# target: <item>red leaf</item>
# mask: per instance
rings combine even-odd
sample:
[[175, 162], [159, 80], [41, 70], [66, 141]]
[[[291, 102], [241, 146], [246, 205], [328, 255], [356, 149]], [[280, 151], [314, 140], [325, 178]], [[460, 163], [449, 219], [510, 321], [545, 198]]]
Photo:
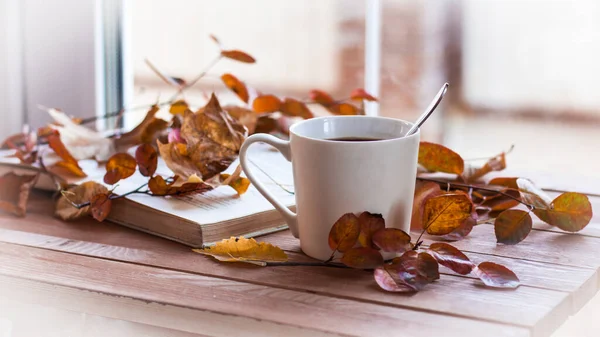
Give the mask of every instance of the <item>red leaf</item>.
[[382, 256], [380, 252], [372, 248], [360, 247], [355, 247], [345, 252], [341, 260], [343, 264], [349, 267], [359, 269], [373, 269], [382, 265], [383, 265], [384, 261]]
[[403, 231], [399, 229], [395, 228], [384, 228], [379, 230], [372, 235], [372, 240], [375, 245], [379, 248], [385, 252], [404, 253], [412, 248], [411, 243], [410, 244], [411, 239], [410, 235]]
[[383, 285], [390, 289], [396, 289], [390, 291], [411, 292], [418, 291], [428, 284], [439, 278], [439, 266], [436, 260], [430, 255], [426, 253], [419, 253], [412, 250], [406, 252], [401, 256], [394, 259], [390, 265], [383, 266], [385, 270], [396, 284], [396, 286], [390, 284], [386, 276], [382, 271], [376, 272], [376, 281], [378, 276]]
[[452, 270], [457, 273], [462, 275], [466, 275], [470, 273], [475, 266], [469, 259], [469, 258], [458, 249], [451, 245], [444, 243], [434, 243], [429, 246], [428, 252], [436, 259], [436, 261], [440, 264]]
[[315, 89], [314, 89], [309, 92], [309, 94], [310, 100], [316, 103], [327, 106], [327, 105], [331, 105], [334, 101], [332, 97], [327, 93], [323, 91]]
[[149, 144], [141, 144], [136, 150], [135, 157], [140, 173], [144, 176], [148, 177], [152, 176], [155, 172], [157, 168], [158, 160], [158, 154], [155, 148]]
[[400, 292], [404, 293], [409, 292], [416, 292], [417, 290], [412, 286], [403, 282], [397, 282], [393, 275], [397, 272], [390, 265], [386, 265], [381, 267], [377, 267], [374, 272], [374, 277], [377, 284], [384, 290], [391, 292]]
[[509, 269], [504, 266], [491, 262], [483, 262], [473, 269], [473, 273], [481, 279], [486, 286], [498, 288], [517, 288], [520, 284], [519, 278]]
[[351, 249], [356, 244], [360, 230], [358, 219], [353, 213], [346, 213], [339, 218], [332, 227], [329, 234], [328, 241], [329, 247], [334, 251], [345, 252]]
[[360, 227], [360, 233], [358, 239], [359, 242], [362, 247], [375, 248], [377, 247], [373, 245], [372, 238], [373, 234], [378, 231], [385, 228], [385, 222], [381, 214], [373, 214], [368, 212], [364, 212], [359, 215], [358, 219]]
[[532, 219], [528, 212], [521, 210], [512, 210], [508, 209], [499, 214], [494, 223], [495, 234], [497, 239], [497, 242], [505, 244], [513, 245], [518, 243], [525, 239], [532, 229]]
[[360, 101], [364, 100], [371, 101], [377, 101], [377, 98], [376, 98], [368, 93], [362, 88], [357, 88], [352, 91], [350, 95], [350, 98], [354, 100], [358, 100]]
[[221, 53], [222, 56], [230, 59], [245, 63], [255, 63], [256, 61], [253, 57], [246, 53], [242, 51], [238, 50], [222, 50]]
[[106, 219], [109, 214], [111, 209], [112, 201], [107, 193], [101, 193], [103, 194], [98, 194], [93, 197], [90, 201], [90, 206], [92, 215], [97, 221], [101, 222]]

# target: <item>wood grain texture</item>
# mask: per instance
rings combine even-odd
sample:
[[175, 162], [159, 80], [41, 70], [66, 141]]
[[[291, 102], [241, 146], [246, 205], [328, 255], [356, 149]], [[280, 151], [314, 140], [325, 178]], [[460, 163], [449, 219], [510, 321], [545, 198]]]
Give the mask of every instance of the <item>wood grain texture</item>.
[[81, 256], [42, 249], [0, 243], [0, 274], [10, 278], [16, 283], [21, 279], [71, 288], [75, 293], [90, 292], [122, 297], [235, 317], [243, 317], [303, 329], [307, 335], [312, 331], [346, 335], [377, 336], [397, 335], [399, 331], [419, 331], [429, 336], [455, 336], [472, 335], [476, 331], [493, 331], [505, 335], [523, 335], [523, 329], [413, 310], [389, 307], [343, 299], [203, 276], [169, 270]]

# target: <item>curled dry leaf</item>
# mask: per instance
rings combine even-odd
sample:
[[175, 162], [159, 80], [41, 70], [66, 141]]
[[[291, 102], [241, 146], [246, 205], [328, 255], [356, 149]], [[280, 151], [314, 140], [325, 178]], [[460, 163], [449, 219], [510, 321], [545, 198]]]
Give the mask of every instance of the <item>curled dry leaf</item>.
[[532, 229], [532, 219], [529, 212], [521, 210], [513, 210], [509, 209], [501, 212], [494, 222], [494, 226], [497, 242], [505, 244], [513, 245], [518, 243], [525, 239]]
[[171, 114], [178, 115], [182, 115], [187, 111], [189, 110], [189, 106], [187, 102], [184, 100], [177, 100], [171, 104], [169, 111]]
[[383, 265], [384, 261], [381, 253], [377, 250], [372, 248], [362, 247], [355, 247], [345, 252], [340, 261], [345, 265], [352, 268], [361, 269], [373, 269]]
[[249, 94], [246, 85], [236, 77], [234, 75], [226, 73], [221, 76], [221, 80], [225, 85], [227, 87], [235, 93], [240, 99], [246, 103], [248, 103], [249, 99]]
[[310, 100], [314, 102], [325, 106], [326, 107], [332, 105], [334, 102], [333, 98], [327, 93], [321, 90], [314, 89], [309, 92], [309, 94]]
[[114, 155], [107, 161], [106, 166], [106, 173], [104, 177], [104, 182], [111, 185], [117, 183], [119, 180], [127, 178], [134, 174], [137, 167], [136, 159], [127, 153], [119, 153]]
[[91, 215], [92, 213], [93, 218], [100, 222], [104, 221], [109, 214], [111, 209], [112, 204], [112, 200], [109, 198], [109, 194], [105, 193], [97, 194], [90, 200]]
[[403, 231], [399, 229], [395, 228], [384, 228], [379, 230], [372, 235], [372, 240], [376, 247], [377, 247], [385, 252], [404, 253], [412, 248], [411, 243], [410, 244], [411, 239], [410, 235]]
[[139, 171], [143, 176], [150, 177], [155, 173], [157, 168], [158, 162], [158, 154], [156, 150], [152, 145], [148, 144], [142, 144], [136, 149], [135, 156], [135, 160], [138, 166]]
[[0, 209], [4, 211], [9, 212], [17, 216], [22, 217], [26, 214], [27, 203], [31, 189], [37, 180], [37, 175], [18, 175], [12, 172], [10, 172], [0, 177]]
[[467, 182], [471, 182], [475, 181], [479, 179], [488, 173], [495, 171], [500, 171], [506, 169], [506, 164], [505, 153], [503, 152], [497, 156], [490, 159], [481, 167], [470, 172], [465, 178]]
[[532, 205], [537, 208], [548, 208], [552, 200], [545, 192], [534, 184], [531, 180], [524, 178], [518, 178], [516, 182], [520, 192], [521, 192], [522, 200], [527, 203]]
[[221, 53], [222, 56], [230, 59], [245, 63], [255, 63], [256, 61], [253, 57], [246, 53], [242, 51], [238, 50], [222, 50]]
[[473, 273], [482, 280], [481, 281], [487, 286], [498, 288], [516, 288], [520, 285], [520, 281], [518, 277], [509, 269], [504, 266], [491, 262], [483, 262], [473, 269]]
[[211, 256], [220, 261], [227, 262], [242, 262], [265, 266], [270, 262], [286, 262], [288, 258], [284, 251], [277, 247], [269, 243], [262, 242], [258, 242], [254, 239], [247, 239], [243, 237], [236, 238], [232, 237], [229, 239], [225, 239], [217, 243], [211, 247], [206, 247], [202, 249], [194, 249], [193, 252]]
[[255, 98], [252, 103], [252, 110], [259, 114], [276, 112], [281, 110], [281, 103], [280, 99], [273, 95], [262, 95]]
[[429, 171], [451, 173], [459, 175], [463, 173], [464, 167], [464, 161], [460, 155], [453, 151], [439, 144], [424, 142], [420, 142], [418, 158], [418, 163]]
[[95, 195], [102, 194], [108, 194], [108, 189], [104, 186], [98, 183], [92, 181], [88, 181], [70, 188], [62, 192], [62, 196], [58, 200], [56, 205], [55, 214], [57, 216], [63, 220], [73, 220], [90, 214], [90, 206], [83, 207], [78, 209], [73, 204], [81, 204], [90, 201]]
[[148, 187], [153, 196], [181, 196], [191, 194], [200, 194], [212, 190], [212, 186], [208, 185], [203, 182], [185, 182], [181, 184], [179, 182], [179, 177], [175, 176], [171, 182], [167, 182], [163, 177], [157, 175], [149, 179]]
[[429, 198], [440, 195], [444, 193], [440, 188], [440, 187], [437, 183], [426, 181], [421, 181], [417, 180], [416, 184], [413, 202], [412, 214], [411, 221], [411, 230], [421, 230], [423, 227], [423, 216], [425, 201]]
[[168, 126], [168, 122], [161, 119], [155, 118], [156, 113], [161, 109], [157, 105], [153, 105], [147, 112], [141, 123], [136, 126], [133, 130], [122, 135], [119, 138], [115, 139], [115, 146], [118, 151], [125, 151], [129, 148], [138, 144], [147, 143], [151, 144], [155, 142], [158, 137], [159, 133], [166, 129]]
[[329, 234], [328, 241], [329, 247], [334, 251], [345, 252], [351, 249], [356, 244], [360, 231], [360, 227], [358, 219], [354, 213], [346, 213], [337, 220], [332, 227]]
[[253, 134], [257, 126], [257, 123], [259, 116], [251, 110], [243, 107], [235, 106], [226, 106], [222, 108], [228, 112], [230, 116], [236, 120], [241, 124], [247, 129], [249, 134]]
[[364, 212], [359, 215], [358, 219], [360, 228], [360, 232], [359, 234], [358, 241], [362, 247], [375, 248], [372, 238], [374, 233], [380, 230], [385, 228], [385, 222], [381, 214], [375, 214], [368, 212]]
[[494, 178], [487, 183], [490, 185], [503, 186], [507, 187], [511, 189], [517, 190], [520, 188], [517, 184], [517, 177], [496, 177], [498, 178]]
[[565, 231], [574, 232], [580, 231], [588, 225], [592, 217], [593, 213], [591, 204], [587, 196], [579, 193], [572, 192], [568, 192], [560, 195], [552, 201], [548, 209], [534, 209], [534, 213], [543, 221], [553, 226], [555, 226]]
[[304, 103], [292, 98], [287, 97], [289, 98], [285, 98], [281, 105], [280, 109], [281, 113], [287, 116], [296, 117], [300, 117], [305, 119], [309, 119], [315, 117], [312, 113]]
[[439, 266], [436, 260], [430, 255], [426, 253], [420, 253], [412, 250], [406, 252], [402, 255], [394, 259], [391, 264], [384, 266], [384, 268], [395, 282], [400, 291], [405, 292], [413, 292], [421, 290], [428, 284], [439, 279]]
[[351, 92], [350, 97], [351, 99], [360, 101], [364, 100], [369, 101], [377, 101], [377, 98], [376, 98], [368, 93], [362, 88], [358, 88], [356, 89], [355, 89]]
[[434, 235], [444, 235], [452, 232], [459, 227], [470, 217], [472, 217], [473, 204], [466, 194], [446, 194], [430, 198], [425, 202], [423, 223], [428, 233]]
[[62, 168], [66, 170], [70, 173], [78, 177], [85, 177], [87, 176], [78, 164], [77, 160], [75, 159], [67, 149], [61, 140], [60, 136], [56, 134], [51, 134], [53, 135], [48, 136], [48, 142], [49, 146], [62, 160], [57, 162], [55, 165]]
[[173, 143], [163, 144], [158, 141], [158, 148], [161, 156], [169, 168], [177, 175], [187, 178], [193, 174], [197, 174], [205, 180], [213, 177], [226, 169], [236, 158], [246, 134], [244, 126], [229, 116], [221, 107], [214, 93], [205, 107], [196, 113], [187, 113], [184, 118], [180, 134], [187, 143]]
[[435, 259], [438, 263], [452, 270], [457, 273], [462, 275], [466, 275], [470, 273], [475, 266], [465, 254], [464, 254], [458, 249], [451, 245], [445, 243], [441, 243], [437, 242], [430, 245], [428, 251]]
[[338, 115], [358, 115], [362, 114], [362, 111], [357, 107], [351, 104], [347, 103], [338, 103], [340, 104], [335, 104], [330, 106], [328, 109], [331, 113]]

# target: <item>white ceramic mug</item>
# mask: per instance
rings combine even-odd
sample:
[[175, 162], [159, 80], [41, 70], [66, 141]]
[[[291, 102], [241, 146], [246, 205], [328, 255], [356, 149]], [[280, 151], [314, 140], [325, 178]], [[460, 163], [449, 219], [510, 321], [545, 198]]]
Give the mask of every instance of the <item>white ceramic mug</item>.
[[[333, 224], [344, 214], [349, 212], [358, 213], [365, 211], [382, 214], [387, 226], [409, 231], [418, 160], [419, 132], [404, 138], [412, 123], [400, 120], [380, 117], [360, 116], [334, 116], [309, 119], [298, 123], [290, 127], [290, 140], [286, 141], [267, 134], [252, 135], [245, 141], [240, 151], [240, 161], [245, 173], [252, 183], [282, 215], [294, 236], [299, 239], [303, 253], [320, 260], [327, 260], [332, 252], [328, 244], [328, 235]], [[293, 212], [275, 198], [256, 177], [250, 169], [247, 156], [248, 147], [254, 142], [264, 142], [273, 146], [288, 160], [292, 162], [297, 214]], [[332, 138], [357, 138], [382, 139], [373, 141], [336, 141]]]

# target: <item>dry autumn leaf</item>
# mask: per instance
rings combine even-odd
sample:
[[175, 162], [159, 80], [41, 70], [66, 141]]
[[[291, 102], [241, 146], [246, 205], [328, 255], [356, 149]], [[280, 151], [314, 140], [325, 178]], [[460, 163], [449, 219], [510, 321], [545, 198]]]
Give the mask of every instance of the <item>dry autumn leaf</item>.
[[227, 87], [235, 93], [240, 99], [246, 103], [248, 103], [249, 99], [249, 94], [246, 85], [236, 77], [234, 75], [226, 73], [221, 76], [221, 80], [225, 85]]
[[251, 110], [243, 107], [235, 106], [224, 106], [223, 110], [227, 111], [230, 116], [236, 120], [246, 128], [249, 134], [253, 134], [255, 131], [259, 117], [258, 115]]
[[185, 112], [189, 110], [189, 106], [187, 102], [184, 100], [177, 100], [171, 104], [170, 109], [169, 107], [169, 112], [174, 115], [181, 115], [185, 114]]
[[423, 223], [426, 229], [427, 233], [434, 235], [443, 235], [448, 234], [460, 227], [462, 223], [472, 215], [473, 204], [466, 194], [445, 194], [430, 198], [425, 202]]
[[403, 231], [399, 229], [395, 228], [384, 228], [379, 230], [372, 235], [372, 240], [373, 244], [380, 249], [385, 252], [404, 253], [412, 248], [411, 243], [411, 239], [410, 235]]
[[234, 60], [245, 63], [255, 63], [256, 61], [253, 57], [246, 53], [242, 51], [238, 50], [222, 50], [221, 52], [221, 56]]
[[565, 231], [572, 232], [580, 231], [588, 225], [592, 217], [593, 213], [591, 204], [587, 196], [579, 193], [572, 192], [568, 192], [560, 195], [552, 201], [549, 209], [534, 209], [534, 213], [543, 221], [553, 226], [555, 226]]
[[238, 176], [239, 177], [232, 179], [228, 179], [232, 176], [228, 174], [222, 174], [221, 173], [220, 178], [224, 183], [225, 184], [231, 187], [240, 195], [244, 194], [248, 189], [250, 185], [250, 180], [244, 177]]
[[136, 126], [133, 130], [122, 135], [119, 138], [115, 139], [115, 146], [118, 151], [125, 151], [131, 147], [144, 143], [152, 144], [158, 136], [158, 134], [168, 127], [167, 121], [160, 119], [154, 117], [160, 108], [156, 105], [153, 105], [148, 111], [141, 123]]
[[428, 284], [439, 278], [439, 266], [436, 260], [430, 255], [426, 253], [419, 253], [413, 250], [411, 250], [406, 252], [401, 256], [394, 259], [391, 264], [385, 267], [386, 270], [399, 287], [405, 291], [412, 292], [418, 291], [422, 289]]
[[440, 195], [444, 193], [440, 188], [438, 184], [433, 182], [424, 181], [417, 181], [416, 183], [413, 204], [411, 222], [411, 230], [421, 230], [423, 227], [423, 213], [424, 209], [425, 201], [429, 198]]
[[466, 275], [470, 273], [475, 266], [466, 255], [459, 250], [453, 246], [445, 243], [436, 242], [430, 245], [428, 251], [435, 259], [438, 263], [452, 270], [457, 273], [462, 275]]
[[329, 247], [334, 251], [345, 252], [351, 249], [356, 243], [359, 235], [360, 229], [358, 218], [352, 213], [346, 213], [337, 220], [332, 227], [329, 234], [328, 241]]
[[114, 155], [110, 158], [106, 164], [106, 173], [104, 176], [104, 182], [111, 185], [117, 183], [119, 180], [127, 178], [134, 174], [137, 167], [136, 159], [127, 153], [119, 153]]
[[516, 182], [522, 197], [523, 201], [538, 208], [546, 208], [551, 204], [552, 200], [546, 193], [535, 185], [531, 180], [524, 178], [518, 178]]
[[380, 288], [386, 291], [393, 292], [408, 293], [417, 291], [414, 287], [406, 283], [402, 282], [398, 282], [394, 277], [397, 273], [396, 268], [390, 265], [385, 265], [376, 268], [374, 272], [374, 278], [376, 282]]
[[135, 155], [135, 159], [138, 166], [138, 169], [143, 176], [150, 177], [155, 173], [157, 168], [158, 162], [158, 154], [155, 148], [149, 144], [141, 144], [136, 150]]
[[109, 214], [111, 209], [112, 204], [112, 200], [109, 198], [109, 194], [101, 193], [102, 194], [97, 194], [92, 197], [90, 201], [90, 207], [93, 218], [100, 222], [104, 221]]
[[257, 124], [254, 133], [270, 133], [277, 130], [278, 126], [278, 121], [275, 119], [268, 115], [258, 116]]
[[498, 288], [517, 288], [520, 284], [519, 278], [509, 269], [504, 266], [491, 262], [483, 262], [473, 269], [473, 273], [481, 279], [486, 286]]
[[376, 98], [368, 93], [362, 88], [359, 88], [355, 89], [351, 92], [350, 97], [352, 100], [356, 100], [360, 101], [364, 100], [369, 101], [377, 101], [377, 98]]
[[327, 93], [321, 90], [314, 89], [309, 92], [309, 94], [310, 100], [316, 103], [326, 106], [326, 107], [330, 105], [334, 102], [333, 98]]
[[377, 250], [372, 248], [362, 247], [355, 247], [345, 252], [341, 259], [341, 263], [349, 267], [359, 269], [373, 269], [383, 265], [384, 261], [381, 253]]
[[471, 173], [465, 177], [468, 182], [476, 181], [488, 173], [495, 171], [500, 171], [506, 169], [506, 164], [505, 153], [503, 152], [497, 156], [492, 158], [485, 163], [481, 168], [476, 169]]
[[214, 246], [201, 249], [195, 249], [192, 251], [202, 254], [211, 256], [220, 261], [227, 262], [242, 262], [265, 266], [270, 262], [286, 262], [288, 258], [284, 251], [277, 247], [265, 242], [258, 242], [254, 239], [247, 239], [243, 237], [236, 238], [232, 237], [229, 239], [225, 239], [215, 244]]
[[517, 184], [517, 177], [496, 177], [498, 178], [494, 178], [488, 182], [489, 185], [504, 186], [509, 188], [512, 189], [518, 190], [519, 188]]
[[358, 115], [362, 114], [362, 111], [357, 107], [351, 104], [347, 103], [338, 103], [340, 104], [335, 104], [330, 106], [328, 109], [331, 113], [338, 115]]
[[252, 110], [259, 114], [276, 112], [281, 110], [281, 103], [280, 99], [273, 95], [262, 95], [255, 98], [252, 103]]
[[79, 208], [74, 207], [74, 204], [81, 204], [90, 201], [95, 195], [108, 193], [108, 189], [104, 186], [98, 183], [92, 181], [88, 181], [70, 188], [62, 192], [62, 196], [58, 200], [56, 205], [55, 214], [57, 216], [63, 220], [73, 220], [90, 214], [90, 206]]
[[208, 185], [203, 182], [189, 182], [179, 183], [179, 177], [175, 176], [169, 183], [162, 177], [157, 175], [149, 179], [148, 187], [153, 196], [181, 196], [191, 194], [200, 194], [212, 190], [212, 186]]
[[451, 232], [447, 234], [440, 236], [440, 239], [447, 241], [457, 241], [461, 240], [467, 236], [472, 230], [475, 225], [477, 225], [477, 220], [473, 217], [469, 217], [462, 222], [459, 227], [455, 229]]
[[309, 119], [315, 117], [312, 113], [304, 103], [292, 98], [287, 97], [289, 98], [285, 98], [281, 105], [280, 109], [281, 113], [287, 116], [296, 117], [300, 117], [305, 119]]
[[509, 209], [501, 212], [494, 222], [495, 235], [498, 243], [513, 245], [518, 243], [525, 239], [532, 229], [532, 219], [529, 212], [521, 210], [513, 210]]
[[374, 233], [380, 230], [385, 228], [385, 222], [381, 214], [375, 214], [368, 212], [364, 212], [359, 215], [358, 219], [360, 230], [358, 241], [362, 247], [375, 248], [373, 244], [372, 238]]
[[60, 135], [54, 134], [47, 137], [49, 146], [62, 160], [56, 163], [55, 165], [62, 168], [67, 170], [70, 173], [78, 177], [85, 177], [87, 176], [78, 164], [77, 160], [71, 155], [61, 140]]
[[0, 209], [13, 214], [22, 218], [26, 213], [27, 203], [31, 189], [37, 180], [37, 175], [20, 175], [10, 172], [0, 177]]
[[461, 156], [449, 149], [441, 145], [427, 142], [421, 142], [419, 148], [418, 163], [429, 171], [436, 172], [441, 172], [457, 174], [459, 175], [463, 173], [464, 167], [464, 162]]

